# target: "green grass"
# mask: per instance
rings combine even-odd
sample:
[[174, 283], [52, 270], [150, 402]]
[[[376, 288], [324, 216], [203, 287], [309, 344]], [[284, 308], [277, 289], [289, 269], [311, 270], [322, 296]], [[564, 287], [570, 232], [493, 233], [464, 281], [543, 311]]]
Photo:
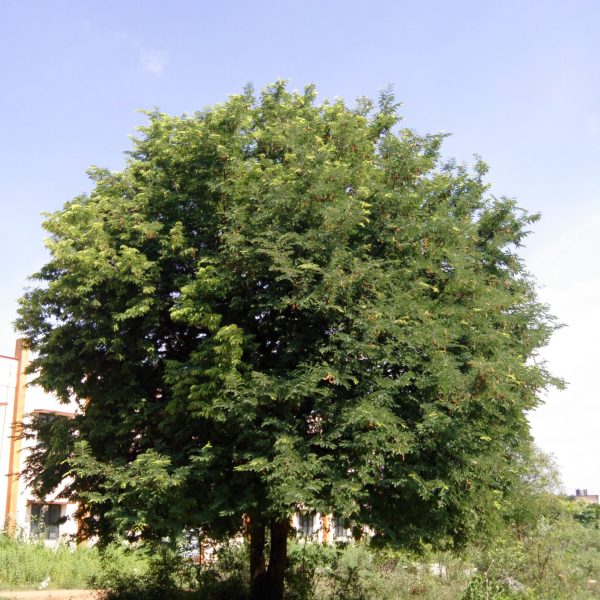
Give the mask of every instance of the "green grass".
[[79, 589], [102, 587], [104, 583], [112, 578], [115, 572], [119, 572], [123, 577], [142, 575], [147, 568], [143, 557], [118, 547], [109, 548], [102, 556], [97, 548], [76, 547], [62, 543], [54, 548], [45, 546], [43, 542], [33, 542], [17, 537], [12, 537], [0, 532], [0, 589], [38, 589], [42, 582], [46, 582], [48, 588], [61, 589]]

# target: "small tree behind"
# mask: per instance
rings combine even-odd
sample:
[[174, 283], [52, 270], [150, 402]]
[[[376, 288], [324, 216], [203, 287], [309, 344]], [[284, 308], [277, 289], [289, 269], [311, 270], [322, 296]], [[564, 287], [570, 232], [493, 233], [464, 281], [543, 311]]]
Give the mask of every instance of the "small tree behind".
[[[421, 136], [396, 127], [398, 119], [391, 94], [383, 93], [376, 111], [366, 98], [350, 109], [341, 101], [316, 103], [314, 88], [292, 94], [279, 82], [256, 98], [251, 90], [192, 116], [176, 117], [151, 112], [122, 173], [93, 169], [94, 190], [46, 218], [51, 259], [34, 277], [42, 283], [22, 298], [18, 326], [37, 355], [33, 365], [40, 384], [63, 399], [78, 398], [82, 413], [70, 423], [73, 435], [62, 435], [66, 464], [57, 459], [55, 443], [49, 466], [40, 452], [28, 466], [44, 491], [69, 471], [74, 481], [67, 492], [78, 501], [86, 532], [107, 538], [118, 532], [155, 541], [190, 527], [220, 539], [239, 530], [245, 515], [251, 542], [251, 573], [255, 598], [282, 598], [290, 515], [303, 507], [335, 514], [360, 527], [373, 527], [379, 540], [407, 544], [465, 542], [510, 486], [519, 449], [530, 437], [525, 412], [538, 404], [538, 391], [554, 381], [535, 358], [554, 326], [516, 252], [535, 217], [518, 210], [512, 200], [488, 197], [484, 164], [478, 161], [473, 172], [440, 159], [441, 135]], [[271, 556], [264, 556], [268, 531]]]

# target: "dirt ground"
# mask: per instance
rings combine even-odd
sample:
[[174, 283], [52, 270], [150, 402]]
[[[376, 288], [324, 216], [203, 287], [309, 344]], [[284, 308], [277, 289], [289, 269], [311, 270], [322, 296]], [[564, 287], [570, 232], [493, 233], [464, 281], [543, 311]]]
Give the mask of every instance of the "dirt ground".
[[0, 600], [96, 600], [98, 596], [98, 590], [0, 590]]

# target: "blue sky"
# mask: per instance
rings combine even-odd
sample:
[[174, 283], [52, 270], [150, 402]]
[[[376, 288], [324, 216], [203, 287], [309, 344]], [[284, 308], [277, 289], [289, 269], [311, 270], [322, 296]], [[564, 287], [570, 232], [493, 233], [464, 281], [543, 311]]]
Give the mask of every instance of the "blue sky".
[[559, 332], [544, 353], [552, 369], [572, 383], [566, 392], [550, 394], [545, 405], [530, 418], [538, 445], [557, 456], [568, 492], [579, 486], [600, 492], [600, 417], [596, 360], [600, 331], [596, 311], [600, 290], [600, 267], [597, 250], [600, 227], [600, 3], [585, 0], [397, 1], [209, 1], [5, 1], [0, 2], [0, 244], [2, 285], [0, 289], [0, 353], [11, 354], [15, 336], [11, 326], [17, 302], [29, 275], [45, 261], [40, 212], [58, 210], [66, 200], [91, 189], [84, 172], [91, 165], [120, 169], [134, 129], [145, 120], [135, 109], [158, 107], [169, 113], [192, 111], [222, 100], [251, 81], [259, 88], [279, 78], [289, 79], [292, 88], [315, 82], [322, 98], [340, 96], [351, 102], [359, 95], [375, 96], [381, 88], [393, 83], [407, 125], [421, 133], [445, 131], [453, 134], [445, 143], [445, 153], [468, 163], [477, 152], [489, 163], [493, 194], [516, 197], [523, 208], [544, 214], [523, 253], [541, 286], [540, 295], [568, 327]]

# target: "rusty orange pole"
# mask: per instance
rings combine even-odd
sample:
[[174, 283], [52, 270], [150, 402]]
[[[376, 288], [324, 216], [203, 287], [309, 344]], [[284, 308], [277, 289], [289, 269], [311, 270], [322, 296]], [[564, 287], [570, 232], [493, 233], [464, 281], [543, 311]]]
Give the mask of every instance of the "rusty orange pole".
[[11, 438], [9, 453], [6, 509], [5, 518], [6, 527], [9, 534], [14, 534], [16, 525], [16, 515], [18, 496], [18, 477], [20, 470], [20, 453], [22, 445], [22, 439], [16, 435], [18, 426], [23, 420], [25, 409], [26, 376], [25, 370], [29, 362], [29, 352], [24, 346], [22, 340], [17, 340], [15, 352], [15, 357], [18, 362], [17, 379], [15, 389], [15, 394], [11, 427], [13, 431]]
[[330, 522], [329, 515], [323, 513], [322, 517], [323, 537], [323, 541], [325, 544], [329, 543], [330, 526]]

